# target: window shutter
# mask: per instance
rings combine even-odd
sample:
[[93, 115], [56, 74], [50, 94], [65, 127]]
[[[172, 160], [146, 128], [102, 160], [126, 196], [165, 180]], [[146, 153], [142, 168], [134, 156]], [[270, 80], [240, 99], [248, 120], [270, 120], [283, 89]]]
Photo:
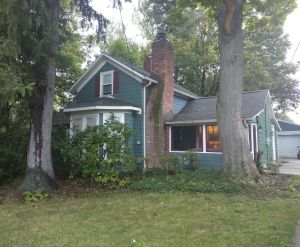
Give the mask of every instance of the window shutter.
[[119, 78], [119, 72], [118, 70], [114, 70], [113, 79], [113, 94], [118, 93], [119, 93], [119, 83], [120, 85]]
[[95, 92], [94, 92], [96, 97], [99, 97], [100, 95], [100, 76], [98, 73], [95, 77]]

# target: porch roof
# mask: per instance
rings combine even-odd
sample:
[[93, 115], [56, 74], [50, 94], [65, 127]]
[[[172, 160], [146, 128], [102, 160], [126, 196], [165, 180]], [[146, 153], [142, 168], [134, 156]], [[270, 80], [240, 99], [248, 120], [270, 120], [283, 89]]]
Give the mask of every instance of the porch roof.
[[[196, 99], [191, 101], [184, 106], [182, 110], [173, 117], [167, 124], [186, 123], [190, 123], [213, 122], [217, 120], [216, 107], [217, 99], [214, 95], [214, 97], [208, 97]], [[258, 90], [260, 91], [244, 92], [242, 98], [242, 119], [251, 119], [256, 116], [263, 111], [268, 98], [269, 92], [268, 90]]]
[[89, 110], [123, 110], [136, 111], [140, 113], [141, 113], [141, 108], [125, 101], [111, 97], [100, 97], [102, 98], [98, 98], [87, 101], [81, 102], [74, 101], [67, 106], [64, 110], [64, 112], [71, 112]]

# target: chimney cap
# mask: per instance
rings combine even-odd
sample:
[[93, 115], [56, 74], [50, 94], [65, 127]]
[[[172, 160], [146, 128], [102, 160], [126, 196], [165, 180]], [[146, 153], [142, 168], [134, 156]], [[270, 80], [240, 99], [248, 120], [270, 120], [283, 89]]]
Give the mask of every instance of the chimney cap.
[[166, 33], [162, 31], [160, 31], [156, 34], [155, 41], [165, 40], [166, 38]]

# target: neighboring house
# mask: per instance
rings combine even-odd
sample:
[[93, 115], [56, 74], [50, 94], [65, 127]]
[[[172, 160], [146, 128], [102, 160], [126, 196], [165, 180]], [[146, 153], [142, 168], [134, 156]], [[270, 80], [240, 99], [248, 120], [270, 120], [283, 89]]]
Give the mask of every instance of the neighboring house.
[[[70, 129], [76, 129], [83, 130], [88, 126], [103, 124], [111, 113], [115, 114], [120, 122], [127, 124], [133, 131], [133, 136], [129, 142], [134, 155], [147, 158], [145, 164], [151, 168], [159, 165], [159, 158], [164, 153], [172, 153], [180, 155], [192, 148], [200, 158], [201, 166], [219, 169], [221, 165], [221, 147], [216, 120], [216, 97], [201, 98], [183, 87], [173, 83], [173, 49], [163, 33], [159, 33], [152, 44], [152, 56], [145, 60], [144, 69], [138, 68], [106, 54], [102, 54], [70, 89], [76, 95], [72, 103], [63, 110], [70, 118]], [[276, 141], [277, 133], [280, 128], [273, 114], [270, 97], [268, 90], [243, 93], [242, 120], [249, 138], [249, 147], [254, 156], [259, 149], [263, 151], [262, 161], [266, 165], [273, 160], [277, 160], [277, 145]]]
[[285, 158], [297, 158], [297, 147], [300, 147], [300, 125], [293, 123], [281, 120], [277, 120], [282, 130], [278, 134], [278, 144], [279, 156]]

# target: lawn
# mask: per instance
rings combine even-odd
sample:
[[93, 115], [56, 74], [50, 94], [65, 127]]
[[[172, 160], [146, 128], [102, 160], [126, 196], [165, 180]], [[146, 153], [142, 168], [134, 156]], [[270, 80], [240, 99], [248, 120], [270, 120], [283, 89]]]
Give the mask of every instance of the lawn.
[[290, 246], [295, 226], [300, 214], [299, 194], [295, 192], [286, 198], [274, 197], [257, 197], [238, 194], [175, 192], [136, 192], [128, 191], [108, 193], [93, 192], [79, 197], [67, 197], [60, 195], [31, 204], [6, 202], [0, 205], [0, 246], [6, 246], [110, 246], [244, 246], [281, 246]]

